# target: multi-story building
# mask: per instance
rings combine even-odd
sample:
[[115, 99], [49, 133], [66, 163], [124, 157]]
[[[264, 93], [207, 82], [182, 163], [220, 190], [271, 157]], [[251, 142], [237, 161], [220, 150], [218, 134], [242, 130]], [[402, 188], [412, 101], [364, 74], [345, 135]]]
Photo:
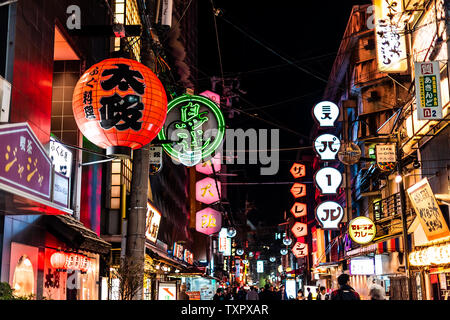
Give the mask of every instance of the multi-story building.
[[[341, 109], [341, 123], [334, 132], [358, 144], [362, 154], [360, 161], [347, 169], [340, 163], [340, 172], [351, 173], [351, 197], [345, 197], [344, 187], [341, 203], [353, 209], [347, 212], [347, 223], [342, 224], [341, 234], [331, 236], [338, 240], [327, 248], [327, 258], [316, 265], [328, 270], [324, 273], [331, 277], [333, 288], [337, 285], [334, 281], [336, 275], [342, 272], [350, 273], [352, 284], [363, 297], [367, 297], [371, 283], [375, 281], [382, 285], [391, 299], [408, 299], [408, 289], [411, 293], [411, 299], [441, 299], [449, 289], [444, 280], [447, 270], [442, 266], [449, 261], [444, 259], [418, 262], [415, 256], [406, 256], [412, 251], [421, 251], [445, 250], [449, 233], [444, 231], [433, 243], [426, 230], [422, 230], [423, 216], [418, 214], [418, 204], [409, 195], [422, 179], [427, 179], [441, 211], [435, 207], [437, 216], [443, 215], [438, 225], [445, 231], [448, 224], [448, 178], [448, 157], [448, 77], [446, 69], [448, 60], [446, 12], [447, 1], [411, 1], [403, 3], [394, 15], [390, 15], [379, 1], [374, 1], [374, 6], [354, 6], [324, 94], [324, 99], [336, 103]], [[443, 110], [441, 120], [418, 120], [415, 84], [414, 62], [424, 62], [439, 61], [441, 101]], [[358, 245], [349, 238], [346, 231], [348, 221], [359, 216], [370, 217], [375, 223], [377, 232], [374, 239], [367, 245]], [[397, 157], [390, 167], [377, 163], [376, 146], [388, 146]], [[382, 23], [402, 28], [392, 32], [395, 37], [388, 40]], [[394, 48], [390, 47], [389, 41], [397, 42]], [[429, 194], [429, 204], [434, 196]], [[337, 249], [338, 255], [332, 254]], [[356, 270], [358, 264], [361, 268]]]

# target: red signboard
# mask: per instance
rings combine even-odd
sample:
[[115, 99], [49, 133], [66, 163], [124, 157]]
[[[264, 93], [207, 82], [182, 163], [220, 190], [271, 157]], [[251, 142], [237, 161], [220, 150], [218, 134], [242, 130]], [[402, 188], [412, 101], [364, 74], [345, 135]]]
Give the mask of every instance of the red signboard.
[[307, 225], [307, 224], [296, 222], [292, 228], [291, 229], [292, 232], [295, 238], [297, 238], [305, 236], [308, 234]]
[[298, 198], [306, 196], [306, 185], [301, 183], [294, 183], [290, 191], [294, 197], [294, 198]]
[[298, 258], [304, 257], [308, 255], [308, 248], [307, 244], [298, 242], [293, 246], [292, 251], [295, 257]]
[[291, 209], [291, 213], [293, 214], [295, 218], [299, 218], [307, 215], [307, 205], [303, 203], [300, 203], [296, 202]]
[[306, 174], [306, 170], [305, 165], [297, 163], [294, 163], [290, 170], [290, 172], [295, 179], [300, 178], [305, 176]]

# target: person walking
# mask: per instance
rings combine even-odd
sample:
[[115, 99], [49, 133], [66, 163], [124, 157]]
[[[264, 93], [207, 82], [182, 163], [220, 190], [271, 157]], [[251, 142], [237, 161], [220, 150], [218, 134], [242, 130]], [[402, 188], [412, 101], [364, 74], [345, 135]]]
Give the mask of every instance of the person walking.
[[313, 300], [313, 296], [310, 288], [308, 286], [307, 290], [308, 294], [307, 295], [307, 300]]
[[372, 283], [369, 288], [369, 295], [372, 301], [373, 300], [386, 300], [385, 294], [385, 290], [384, 289], [381, 285], [377, 284], [375, 278], [372, 282]]
[[253, 286], [247, 293], [246, 298], [246, 300], [259, 300], [259, 297], [256, 287]]
[[329, 300], [329, 296], [330, 295], [326, 294], [326, 288], [322, 286], [321, 288], [320, 286], [319, 292], [317, 296], [317, 300]]
[[350, 279], [349, 275], [345, 274], [341, 274], [337, 279], [340, 286], [340, 288], [336, 290], [331, 293], [331, 300], [361, 300], [359, 294], [348, 284]]
[[213, 301], [225, 301], [225, 297], [223, 293], [223, 289], [222, 288], [218, 288], [215, 295], [214, 294]]

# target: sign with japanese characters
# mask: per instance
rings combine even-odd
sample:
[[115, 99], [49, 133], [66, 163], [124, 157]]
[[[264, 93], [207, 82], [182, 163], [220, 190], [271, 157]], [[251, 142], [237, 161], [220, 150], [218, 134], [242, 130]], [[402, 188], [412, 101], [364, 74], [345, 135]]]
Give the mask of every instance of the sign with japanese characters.
[[190, 250], [186, 249], [184, 250], [184, 254], [183, 261], [184, 261], [191, 265], [194, 263], [193, 254]]
[[296, 258], [300, 258], [304, 257], [308, 255], [308, 245], [305, 243], [297, 242], [292, 248], [292, 250], [291, 250]]
[[404, 22], [400, 21], [399, 17], [401, 16], [404, 10], [403, 5], [403, 1], [393, 0], [374, 0], [373, 3], [375, 7], [375, 21], [378, 66], [379, 71], [395, 73], [407, 71], [408, 67], [406, 40], [406, 36], [404, 28]]
[[315, 184], [320, 190], [321, 194], [332, 195], [337, 193], [338, 189], [342, 183], [342, 174], [336, 169], [332, 167], [326, 167], [317, 171], [314, 177]]
[[201, 180], [196, 183], [196, 200], [203, 203], [207, 204], [211, 204], [219, 201], [221, 192], [221, 185], [220, 181], [216, 181], [215, 179], [207, 177]]
[[206, 175], [210, 175], [221, 171], [221, 163], [222, 165], [221, 153], [217, 153], [216, 155], [207, 161], [196, 165], [196, 171], [202, 173]]
[[294, 183], [294, 184], [291, 189], [291, 194], [295, 197], [293, 198], [298, 198], [306, 196], [306, 185], [301, 183]]
[[353, 275], [374, 275], [375, 273], [375, 263], [373, 258], [353, 258], [355, 259], [350, 259], [350, 274]]
[[179, 259], [179, 260], [183, 260], [184, 254], [184, 248], [182, 244], [175, 242], [173, 248], [173, 256]]
[[146, 225], [145, 238], [153, 243], [156, 243], [160, 224], [161, 220], [161, 213], [153, 206], [148, 202], [147, 203]]
[[52, 201], [55, 203], [60, 205], [64, 207], [68, 207], [69, 206], [70, 192], [70, 181], [69, 177], [55, 171], [54, 173], [53, 180], [53, 186]]
[[377, 166], [383, 171], [390, 171], [394, 169], [395, 168], [396, 160], [396, 145], [394, 144], [377, 144], [376, 147], [376, 154]]
[[336, 160], [336, 156], [340, 148], [341, 144], [339, 138], [331, 134], [322, 134], [315, 139], [314, 144], [314, 149], [322, 161], [329, 160]]
[[293, 206], [290, 211], [294, 216], [295, 218], [299, 218], [307, 215], [307, 205], [304, 203], [295, 202]]
[[184, 164], [186, 166], [193, 166], [208, 159], [219, 147], [222, 144], [225, 132], [225, 121], [222, 113], [216, 104], [206, 97], [193, 95], [183, 95], [171, 101], [168, 106], [167, 119], [163, 129], [158, 136], [160, 140], [170, 140], [175, 142], [171, 144], [163, 144], [164, 149], [176, 162]]
[[51, 159], [55, 169], [55, 171], [69, 178], [71, 177], [72, 165], [72, 161], [73, 155], [71, 151], [53, 137], [50, 137], [49, 151], [49, 155]]
[[222, 213], [211, 208], [206, 208], [196, 213], [196, 231], [205, 234], [210, 235], [216, 233], [220, 231], [222, 226]]
[[297, 163], [294, 163], [290, 170], [290, 172], [295, 179], [303, 177], [306, 175], [306, 169], [305, 165]]
[[336, 121], [339, 117], [340, 113], [340, 109], [335, 103], [327, 101], [323, 101], [315, 105], [313, 109], [313, 114], [315, 119], [320, 127], [334, 127]]
[[320, 204], [316, 209], [315, 215], [317, 222], [321, 225], [322, 229], [335, 230], [339, 229], [339, 224], [342, 220], [344, 216], [344, 210], [341, 205], [333, 201], [327, 201]]
[[219, 231], [218, 246], [218, 251], [222, 253], [223, 253], [224, 256], [228, 256], [231, 255], [231, 240], [227, 235], [227, 228], [221, 228], [220, 233]]
[[374, 222], [370, 219], [364, 216], [360, 216], [350, 221], [348, 228], [348, 232], [352, 240], [360, 244], [366, 244], [372, 241], [376, 234], [376, 226]]
[[263, 273], [264, 271], [264, 261], [262, 260], [258, 260], [257, 263], [257, 273]]
[[35, 136], [28, 124], [24, 123], [18, 124], [9, 124], [0, 126], [0, 187], [5, 186], [12, 188], [14, 193], [23, 193], [30, 194], [41, 199], [51, 201], [51, 191], [52, 187], [51, 183], [52, 167], [52, 163], [44, 148]]
[[154, 146], [156, 147], [149, 147], [149, 154], [150, 152], [149, 159], [149, 172], [150, 174], [154, 174], [160, 171], [162, 167], [162, 147], [158, 146]]
[[417, 116], [418, 120], [438, 120], [443, 118], [442, 110], [441, 93], [440, 67], [438, 61], [433, 61], [431, 62], [418, 62], [414, 63], [415, 69], [415, 86], [416, 92]]
[[307, 235], [308, 233], [308, 231], [307, 224], [299, 222], [296, 222], [291, 229], [292, 232], [295, 238], [303, 237]]
[[220, 106], [220, 95], [214, 92], [207, 90], [201, 93], [200, 92], [200, 96], [202, 96], [206, 97], [215, 103], [219, 106]]
[[433, 192], [430, 186], [427, 177], [406, 190], [408, 194], [415, 211], [427, 238], [430, 241], [442, 238], [450, 235], [450, 233], [446, 222], [439, 207]]
[[113, 154], [117, 147], [136, 149], [148, 144], [154, 139], [161, 129], [165, 121], [167, 113], [167, 97], [161, 82], [149, 68], [136, 61], [123, 58], [114, 58], [101, 61], [88, 69], [79, 80], [75, 88], [73, 96], [73, 112], [78, 127], [85, 137], [98, 146], [107, 149], [107, 153]]

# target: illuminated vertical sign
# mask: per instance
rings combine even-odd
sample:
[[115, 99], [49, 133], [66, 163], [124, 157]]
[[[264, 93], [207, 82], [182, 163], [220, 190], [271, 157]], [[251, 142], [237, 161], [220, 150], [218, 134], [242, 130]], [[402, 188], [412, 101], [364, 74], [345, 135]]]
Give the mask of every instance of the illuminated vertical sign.
[[382, 72], [391, 72], [395, 73], [407, 71], [408, 67], [406, 40], [404, 29], [404, 23], [400, 21], [399, 17], [401, 16], [404, 10], [403, 5], [403, 1], [393, 0], [374, 0], [373, 3], [375, 7], [375, 21], [376, 35], [377, 51], [378, 69]]
[[258, 260], [257, 263], [257, 273], [263, 273], [264, 271], [264, 261], [260, 260]]
[[208, 177], [197, 182], [196, 185], [196, 200], [203, 203], [207, 204], [211, 204], [219, 201], [221, 192], [221, 184], [220, 182]]
[[414, 63], [415, 69], [415, 78], [416, 100], [417, 108], [418, 112], [417, 116], [418, 120], [437, 120], [442, 119], [442, 112], [441, 91], [440, 87], [441, 83], [440, 76], [440, 68], [438, 60], [431, 62], [418, 62]]
[[146, 225], [146, 228], [145, 235], [148, 240], [154, 243], [156, 243], [161, 219], [161, 215], [159, 211], [154, 208], [148, 201], [147, 203]]
[[210, 235], [218, 232], [221, 230], [222, 222], [222, 213], [211, 208], [206, 208], [196, 213], [196, 231], [205, 234]]

